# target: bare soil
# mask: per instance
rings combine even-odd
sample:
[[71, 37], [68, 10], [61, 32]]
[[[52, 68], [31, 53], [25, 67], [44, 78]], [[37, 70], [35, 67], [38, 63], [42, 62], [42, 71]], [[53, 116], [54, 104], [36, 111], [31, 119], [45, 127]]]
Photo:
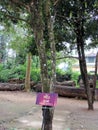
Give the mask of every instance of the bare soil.
[[[39, 106], [35, 104], [36, 100], [36, 93], [32, 92], [29, 93], [25, 92], [21, 92], [17, 91], [13, 92], [7, 91], [0, 91], [0, 130], [40, 130], [42, 122], [42, 113], [41, 106]], [[53, 123], [53, 130], [98, 130], [98, 101], [95, 101], [94, 106], [94, 111], [89, 111], [87, 108], [87, 101], [85, 100], [81, 100], [73, 98], [59, 97], [58, 96], [58, 101], [56, 107], [55, 107]]]

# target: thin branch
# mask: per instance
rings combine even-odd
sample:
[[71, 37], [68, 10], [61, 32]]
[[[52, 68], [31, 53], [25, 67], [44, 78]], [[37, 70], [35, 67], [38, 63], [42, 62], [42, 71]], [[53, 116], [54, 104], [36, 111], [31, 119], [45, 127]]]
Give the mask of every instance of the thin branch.
[[11, 2], [20, 6], [24, 6], [28, 11], [28, 5], [24, 4], [24, 2], [22, 2], [19, 0], [10, 0]]
[[58, 60], [66, 58], [72, 58], [80, 60], [79, 59], [78, 57], [70, 56], [63, 56], [65, 57], [60, 57], [55, 60]]
[[54, 2], [54, 6], [56, 6], [59, 1], [60, 0], [57, 0]]
[[63, 18], [66, 22], [72, 29], [72, 31], [73, 29], [76, 35], [77, 32], [74, 27], [74, 26], [71, 25], [73, 24], [69, 23], [71, 22], [75, 23], [73, 18], [73, 20], [69, 20], [71, 21], [69, 22], [66, 18], [67, 17], [57, 14], [56, 14], [58, 17]]
[[70, 27], [71, 25], [66, 18], [67, 17], [57, 14], [55, 15], [57, 16], [64, 19], [67, 23]]
[[29, 24], [31, 23], [26, 20], [18, 17], [13, 16], [9, 14], [5, 14], [7, 13], [3, 11], [1, 11], [5, 17], [7, 17], [11, 19], [20, 20], [25, 22]]
[[28, 12], [30, 12], [30, 8], [29, 5], [25, 4], [24, 3], [24, 2], [19, 1], [21, 0], [9, 0], [14, 4], [16, 4], [22, 7], [26, 7], [24, 8], [27, 9]]

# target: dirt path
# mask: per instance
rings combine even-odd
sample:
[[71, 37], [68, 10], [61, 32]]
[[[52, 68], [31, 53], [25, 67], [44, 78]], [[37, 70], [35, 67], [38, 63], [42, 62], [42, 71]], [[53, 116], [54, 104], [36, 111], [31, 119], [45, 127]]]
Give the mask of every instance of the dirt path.
[[[17, 92], [0, 92], [0, 130], [40, 130], [42, 122], [42, 114], [41, 107], [35, 104], [36, 98], [36, 93]], [[85, 100], [81, 100], [64, 98], [59, 97], [58, 100], [57, 106], [55, 108], [53, 124], [53, 130], [98, 130], [98, 101], [95, 102], [94, 105], [95, 110], [93, 111], [88, 111], [87, 108], [87, 103]]]

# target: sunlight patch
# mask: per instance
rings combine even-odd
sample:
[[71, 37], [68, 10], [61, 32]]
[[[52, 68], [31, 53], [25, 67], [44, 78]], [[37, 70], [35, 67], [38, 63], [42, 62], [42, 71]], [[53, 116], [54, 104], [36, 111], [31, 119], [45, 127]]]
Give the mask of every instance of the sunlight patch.
[[19, 121], [23, 123], [28, 123], [29, 121], [24, 119]]
[[33, 127], [37, 126], [41, 126], [41, 122], [39, 121], [35, 121], [27, 123], [27, 126], [35, 126]]

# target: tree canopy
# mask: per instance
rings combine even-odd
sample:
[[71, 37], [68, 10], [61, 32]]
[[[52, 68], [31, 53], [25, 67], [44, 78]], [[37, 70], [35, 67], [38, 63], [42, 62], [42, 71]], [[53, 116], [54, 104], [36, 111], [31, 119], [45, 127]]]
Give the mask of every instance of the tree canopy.
[[83, 36], [85, 41], [89, 38], [91, 39], [91, 44], [89, 45], [85, 44], [85, 49], [86, 47], [90, 48], [91, 47], [89, 46], [94, 47], [98, 46], [98, 32], [97, 28], [98, 24], [98, 15], [97, 17], [98, 11], [98, 1], [96, 0], [88, 1], [90, 0], [82, 0], [84, 1], [78, 0], [70, 0], [72, 1], [66, 0], [59, 0], [55, 7], [56, 13], [56, 22], [55, 26], [56, 34], [55, 33], [57, 41], [61, 43], [65, 41], [69, 43], [70, 43], [70, 50], [75, 49], [76, 37], [77, 30], [76, 29], [77, 24], [79, 24], [79, 22], [82, 22], [84, 28], [84, 32]]

